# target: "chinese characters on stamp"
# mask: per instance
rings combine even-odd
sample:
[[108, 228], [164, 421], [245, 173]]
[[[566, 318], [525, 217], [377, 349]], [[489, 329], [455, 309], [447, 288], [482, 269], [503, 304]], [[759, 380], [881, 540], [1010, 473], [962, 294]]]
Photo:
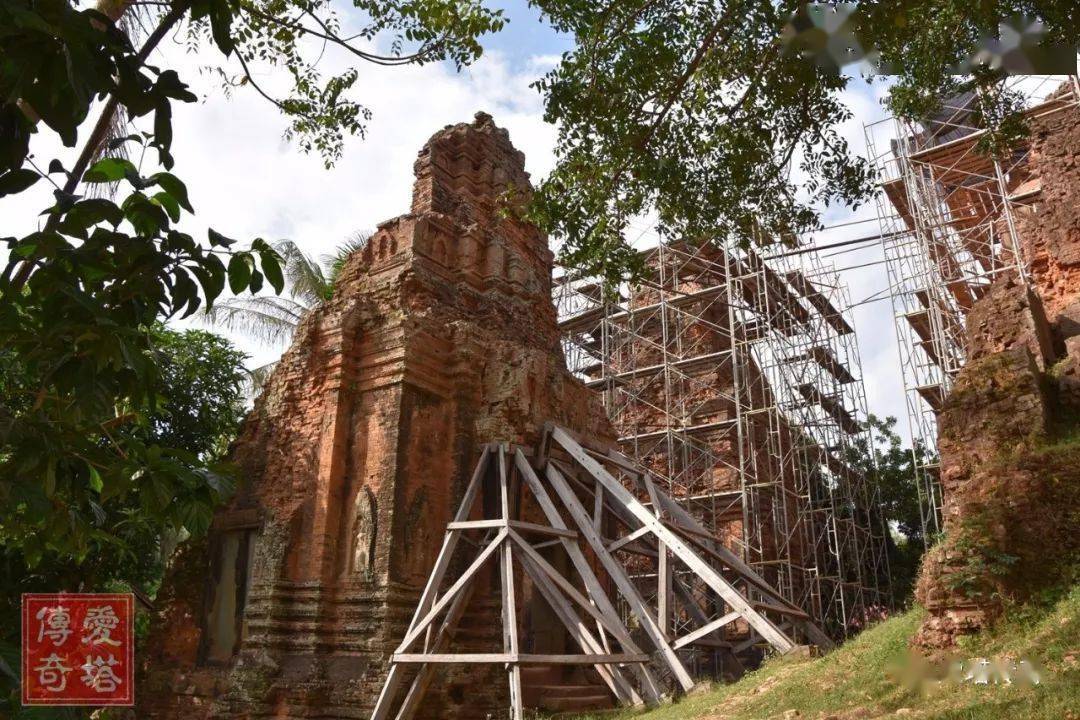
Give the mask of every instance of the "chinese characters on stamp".
[[134, 704], [133, 671], [133, 596], [129, 594], [25, 594], [22, 606], [22, 691], [23, 705], [84, 705], [91, 706], [114, 705], [129, 706]]

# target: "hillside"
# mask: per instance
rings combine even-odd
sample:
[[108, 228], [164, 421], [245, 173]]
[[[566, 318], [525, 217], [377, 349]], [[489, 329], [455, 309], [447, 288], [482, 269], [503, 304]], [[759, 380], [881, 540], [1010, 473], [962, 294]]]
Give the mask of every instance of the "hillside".
[[923, 691], [905, 683], [902, 669], [907, 653], [907, 643], [923, 619], [924, 611], [915, 609], [872, 628], [823, 658], [775, 658], [733, 685], [716, 688], [648, 712], [627, 712], [613, 717], [646, 720], [787, 720], [793, 718], [847, 720], [878, 718], [932, 718], [946, 720], [1080, 720], [1080, 585], [1074, 585], [1069, 593], [1045, 599], [1042, 604], [1015, 609], [995, 628], [967, 639], [958, 654], [963, 657], [1029, 658], [1041, 666], [1043, 679], [1041, 685], [983, 685], [948, 683], [926, 684]]

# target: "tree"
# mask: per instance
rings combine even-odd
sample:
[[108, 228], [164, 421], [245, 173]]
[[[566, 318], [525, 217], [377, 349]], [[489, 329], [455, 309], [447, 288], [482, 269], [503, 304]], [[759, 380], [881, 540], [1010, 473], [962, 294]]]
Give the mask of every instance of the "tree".
[[[242, 416], [243, 354], [223, 339], [200, 329], [176, 332], [155, 324], [149, 331], [154, 361], [160, 372], [152, 391], [157, 399], [156, 409], [130, 424], [126, 431], [136, 436], [169, 472], [156, 472], [141, 493], [130, 492], [105, 479], [100, 471], [89, 477], [89, 491], [64, 481], [65, 472], [59, 469], [51, 497], [33, 486], [16, 486], [17, 493], [5, 496], [0, 517], [0, 657], [12, 672], [7, 674], [0, 664], [0, 713], [18, 708], [19, 604], [22, 592], [89, 591], [126, 591], [129, 586], [153, 593], [159, 583], [168, 551], [180, 532], [200, 534], [208, 527], [213, 506], [230, 492], [234, 482], [231, 468], [222, 462], [229, 441], [234, 437]], [[25, 391], [39, 384], [30, 370], [10, 348], [0, 351], [0, 406], [13, 409], [32, 400]], [[73, 526], [85, 544], [74, 559], [47, 525], [57, 520], [43, 505], [59, 502], [77, 519]], [[173, 523], [162, 525], [161, 517], [173, 518]], [[97, 436], [98, 445], [108, 441]]]
[[[1048, 38], [1075, 47], [1080, 39], [1080, 7], [1074, 0], [1030, 1], [917, 0], [887, 3], [812, 3], [764, 0], [723, 0], [689, 3], [678, 0], [585, 1], [581, 0], [533, 0], [557, 30], [573, 36], [576, 45], [537, 85], [545, 100], [545, 118], [559, 127], [556, 169], [541, 184], [531, 216], [563, 241], [563, 262], [614, 281], [638, 270], [636, 256], [623, 240], [630, 219], [653, 210], [666, 234], [684, 239], [749, 244], [793, 241], [794, 235], [820, 226], [817, 208], [836, 202], [858, 205], [873, 191], [873, 176], [867, 162], [853, 153], [836, 126], [852, 116], [838, 94], [852, 82], [836, 65], [805, 56], [812, 41], [824, 42], [824, 14], [855, 11], [842, 27], [851, 33], [843, 42], [854, 48], [878, 48], [882, 67], [895, 73], [891, 108], [907, 118], [922, 118], [942, 98], [966, 86], [992, 88], [1001, 74], [981, 70], [958, 76], [956, 70], [984, 36], [995, 36], [1002, 18], [1031, 14], [1045, 20]], [[1014, 97], [992, 91], [985, 96], [1006, 108], [985, 108], [982, 114], [1015, 133]]]
[[867, 422], [874, 444], [862, 439], [850, 449], [848, 459], [852, 466], [859, 469], [878, 494], [879, 507], [890, 530], [886, 537], [887, 551], [894, 602], [901, 606], [910, 599], [921, 559], [928, 539], [924, 536], [915, 462], [917, 457], [921, 465], [928, 461], [931, 453], [918, 441], [914, 447], [904, 447], [901, 439], [895, 432], [896, 419], [892, 417], [880, 418], [870, 414]]
[[[405, 3], [363, 0], [356, 3], [367, 19], [360, 40], [385, 32], [396, 36], [390, 55], [376, 55], [340, 36], [331, 4], [285, 0], [174, 0], [166, 4], [119, 2], [119, 10], [136, 5], [146, 10], [147, 31], [137, 47], [107, 14], [66, 1], [0, 0], [0, 197], [22, 192], [42, 181], [53, 184], [55, 202], [44, 211], [40, 229], [22, 237], [4, 237], [9, 259], [0, 277], [0, 347], [4, 347], [4, 392], [0, 412], [0, 503], [27, 509], [4, 521], [4, 543], [10, 561], [44, 577], [60, 567], [87, 571], [93, 554], [110, 541], [121, 542], [119, 527], [106, 522], [113, 508], [131, 508], [137, 523], [160, 532], [200, 532], [220, 494], [217, 477], [199, 455], [146, 434], [147, 418], [157, 417], [164, 371], [153, 328], [161, 321], [211, 307], [228, 285], [233, 294], [285, 288], [279, 255], [264, 241], [256, 238], [245, 251], [215, 229], [201, 242], [182, 230], [185, 215], [194, 212], [184, 183], [172, 172], [172, 103], [197, 100], [175, 70], [148, 62], [164, 37], [183, 30], [193, 45], [211, 43], [222, 55], [221, 75], [228, 86], [249, 84], [291, 118], [288, 133], [303, 149], [319, 151], [329, 164], [338, 156], [344, 134], [362, 134], [367, 113], [348, 93], [357, 76], [355, 68], [324, 80], [300, 50], [306, 38], [340, 45], [365, 62], [392, 65], [448, 61], [462, 66], [480, 56], [478, 37], [501, 26], [500, 14], [468, 0], [423, 0]], [[74, 161], [36, 158], [30, 151], [31, 135], [52, 131], [70, 148], [85, 135]], [[272, 97], [256, 83], [249, 69], [256, 61], [279, 67], [293, 82], [285, 98]], [[120, 113], [131, 119], [152, 118], [151, 127], [105, 142]], [[121, 151], [134, 143], [149, 165], [133, 164]], [[86, 187], [115, 186], [111, 197], [90, 197]], [[88, 133], [83, 127], [93, 104], [102, 109]], [[65, 576], [51, 576], [58, 587]]]

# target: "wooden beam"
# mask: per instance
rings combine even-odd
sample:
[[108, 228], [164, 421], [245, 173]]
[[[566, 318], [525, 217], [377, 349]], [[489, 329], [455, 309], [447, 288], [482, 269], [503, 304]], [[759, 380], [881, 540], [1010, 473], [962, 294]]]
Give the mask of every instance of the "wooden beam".
[[[642, 627], [664, 659], [684, 692], [694, 687], [694, 682], [657, 624], [654, 617], [620, 563], [607, 550], [602, 539], [591, 524], [591, 519], [577, 497], [553, 464], [549, 463], [547, 467], [548, 479], [576, 522], [583, 537], [590, 546], [640, 622]], [[553, 438], [559, 438], [559, 428], [555, 427]], [[625, 490], [620, 485], [619, 490], [627, 494]]]
[[677, 649], [693, 643], [715, 632], [724, 626], [742, 616], [736, 612], [731, 612], [677, 639], [673, 646]]
[[553, 439], [575, 458], [578, 463], [594, 476], [615, 499], [632, 513], [644, 525], [649, 526], [658, 539], [663, 541], [679, 559], [704, 580], [727, 604], [740, 613], [754, 629], [781, 653], [786, 653], [794, 647], [794, 642], [784, 634], [764, 616], [757, 612], [735, 588], [714, 569], [697, 555], [678, 535], [669, 529], [651, 512], [647, 509], [594, 459], [560, 428], [556, 426], [553, 430]]
[[[639, 648], [632, 640], [629, 632], [623, 625], [620, 615], [608, 597], [595, 574], [593, 567], [586, 558], [578, 544], [567, 539], [561, 539], [562, 545], [584, 584], [591, 600], [602, 615], [612, 624], [617, 627], [619, 631], [610, 631], [614, 638], [626, 649], [632, 652], [640, 652]], [[515, 454], [515, 465], [529, 487], [549, 522], [554, 527], [564, 530], [569, 530], [547, 491], [531, 466], [522, 454]], [[646, 665], [642, 665], [638, 670], [647, 701], [651, 704], [660, 702], [661, 694], [659, 686]], [[595, 620], [606, 648], [606, 639], [603, 635], [605, 623]]]
[[502, 664], [506, 663], [521, 665], [594, 665], [601, 664], [610, 665], [630, 663], [645, 663], [649, 661], [649, 655], [628, 653], [616, 654], [522, 654], [500, 653], [459, 653], [455, 654], [419, 653], [395, 653], [392, 657], [393, 662], [401, 664]]
[[643, 536], [649, 534], [649, 529], [643, 526], [623, 537], [613, 541], [607, 546], [607, 550], [612, 553], [629, 544], [637, 540]]
[[564, 537], [576, 540], [578, 534], [572, 531], [561, 530], [529, 522], [518, 520], [487, 519], [483, 520], [460, 521], [452, 522], [447, 525], [447, 530], [458, 531], [499, 528], [509, 526], [523, 532], [528, 532], [557, 537]]
[[[504, 643], [504, 652], [516, 656], [520, 653], [517, 629], [517, 616], [512, 543], [506, 542], [501, 547], [501, 561], [500, 565]], [[509, 691], [511, 704], [511, 720], [524, 720], [524, 713], [520, 667], [515, 664], [508, 668]], [[502, 513], [504, 521], [509, 524], [511, 520], [511, 506], [509, 494], [509, 481], [504, 446], [500, 445], [498, 452], [498, 465]]]

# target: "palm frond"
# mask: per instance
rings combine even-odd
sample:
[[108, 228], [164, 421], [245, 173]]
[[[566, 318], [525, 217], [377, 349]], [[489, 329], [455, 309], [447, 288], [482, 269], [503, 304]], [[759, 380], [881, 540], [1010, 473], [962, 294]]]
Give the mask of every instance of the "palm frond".
[[290, 339], [296, 327], [309, 307], [288, 298], [275, 296], [260, 296], [256, 297], [235, 297], [219, 302], [200, 316], [203, 322], [247, 335], [267, 345], [277, 345]]
[[248, 400], [253, 403], [255, 399], [264, 389], [279, 361], [274, 361], [246, 371], [247, 375], [244, 385], [244, 390]]
[[284, 261], [284, 273], [290, 295], [307, 306], [314, 306], [330, 297], [331, 287], [319, 263], [305, 253], [292, 240], [281, 240], [273, 246]]
[[247, 371], [250, 383], [257, 391], [261, 390], [277, 366], [280, 361], [274, 361]]
[[343, 243], [339, 244], [332, 254], [324, 254], [321, 259], [323, 264], [328, 268], [328, 281], [332, 289], [346, 261], [352, 254], [365, 248], [368, 244], [374, 233], [366, 230], [358, 230], [350, 234]]

